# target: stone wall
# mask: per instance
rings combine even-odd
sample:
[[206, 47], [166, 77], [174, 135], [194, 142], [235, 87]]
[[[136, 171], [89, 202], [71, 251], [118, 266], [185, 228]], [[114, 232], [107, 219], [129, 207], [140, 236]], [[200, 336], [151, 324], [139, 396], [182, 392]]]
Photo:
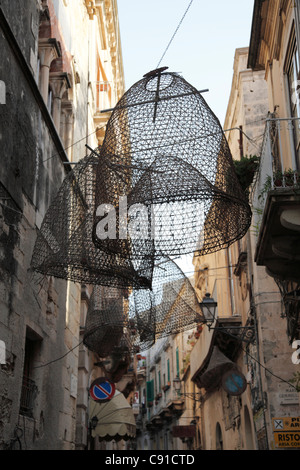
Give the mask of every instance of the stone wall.
[[[46, 210], [57, 191], [69, 168], [62, 162], [67, 160], [60, 138], [39, 92], [32, 65], [36, 63], [32, 58], [35, 53], [39, 20], [39, 2], [17, 2], [1, 1], [0, 24], [1, 78], [6, 84], [6, 104], [0, 107], [1, 165], [0, 170], [0, 338], [5, 344], [5, 362], [0, 367], [0, 448], [47, 449], [58, 449], [63, 447], [63, 441], [73, 441], [67, 435], [72, 428], [68, 423], [66, 435], [58, 434], [60, 412], [66, 410], [70, 417], [74, 417], [74, 410], [69, 409], [64, 402], [64, 382], [69, 382], [70, 371], [65, 372], [60, 361], [51, 362], [67, 353], [69, 345], [65, 345], [66, 307], [67, 285], [66, 281], [35, 275], [29, 269], [36, 234]], [[32, 391], [33, 406], [32, 413], [20, 414], [20, 407], [24, 368], [28, 366], [27, 372], [35, 387]], [[25, 349], [26, 343], [31, 349], [30, 354]], [[23, 360], [30, 355], [30, 362]]]

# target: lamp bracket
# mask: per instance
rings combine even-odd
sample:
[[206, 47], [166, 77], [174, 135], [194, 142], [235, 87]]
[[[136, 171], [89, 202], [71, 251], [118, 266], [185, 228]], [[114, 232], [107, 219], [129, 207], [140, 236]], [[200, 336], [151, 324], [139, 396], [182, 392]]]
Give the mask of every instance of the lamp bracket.
[[212, 330], [220, 331], [232, 337], [237, 340], [239, 340], [246, 343], [253, 343], [255, 340], [255, 330], [254, 326], [243, 326], [245, 327], [239, 326], [221, 327], [217, 326], [219, 327], [209, 327], [209, 329], [214, 329]]

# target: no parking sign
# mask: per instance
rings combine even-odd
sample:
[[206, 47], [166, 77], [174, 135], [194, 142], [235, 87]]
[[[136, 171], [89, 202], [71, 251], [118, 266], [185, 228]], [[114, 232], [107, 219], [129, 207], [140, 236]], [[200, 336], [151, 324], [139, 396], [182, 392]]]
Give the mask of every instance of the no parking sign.
[[114, 396], [115, 392], [115, 384], [113, 383], [108, 379], [104, 377], [100, 377], [93, 381], [93, 382], [90, 387], [89, 392], [92, 399], [97, 402], [101, 402], [102, 403], [110, 400]]

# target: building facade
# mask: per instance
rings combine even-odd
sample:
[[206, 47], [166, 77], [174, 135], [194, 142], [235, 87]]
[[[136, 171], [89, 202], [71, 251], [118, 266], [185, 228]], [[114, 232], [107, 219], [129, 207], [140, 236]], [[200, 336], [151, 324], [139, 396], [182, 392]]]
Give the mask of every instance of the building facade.
[[91, 376], [94, 360], [87, 350], [78, 346], [81, 340], [80, 334], [91, 287], [31, 272], [29, 268], [36, 236], [46, 211], [72, 166], [89, 152], [85, 145], [96, 148], [103, 140], [107, 120], [110, 114], [107, 110], [113, 107], [124, 92], [124, 77], [116, 1], [31, 0], [25, 4], [3, 0], [0, 4], [1, 50], [0, 78], [1, 82], [0, 133], [1, 137], [0, 198], [1, 293], [0, 318], [1, 361], [0, 372], [0, 449], [64, 449], [87, 448], [87, 435], [80, 434], [81, 425], [87, 422], [87, 407], [83, 397], [83, 376]]
[[199, 333], [196, 328], [175, 335], [159, 339], [152, 348], [138, 355], [136, 395], [134, 405], [137, 411], [137, 433], [135, 445], [137, 450], [171, 450], [169, 451], [200, 449], [200, 437], [196, 430], [196, 422], [197, 418], [196, 409], [199, 405], [197, 401], [197, 392], [195, 392], [195, 386], [190, 379], [190, 355]]
[[[183, 347], [182, 366], [178, 375], [176, 353], [179, 338], [175, 336], [157, 345], [141, 358], [142, 364], [139, 368], [137, 396], [139, 403], [137, 449], [269, 450], [299, 448], [299, 299], [299, 267], [297, 262], [299, 199], [297, 148], [298, 118], [298, 39], [299, 11], [297, 2], [255, 2], [250, 46], [235, 51], [232, 86], [224, 125], [224, 129], [242, 186], [245, 191], [252, 209], [252, 224], [247, 234], [227, 249], [204, 256], [194, 255], [194, 287], [201, 303], [208, 292], [216, 303], [215, 318], [189, 334]], [[165, 374], [170, 360], [172, 365], [167, 387], [160, 389], [160, 374]], [[175, 389], [177, 375], [181, 386], [180, 390]], [[285, 423], [282, 433], [276, 426]]]
[[[202, 333], [191, 354], [191, 377], [203, 394], [202, 410], [200, 416], [202, 424], [203, 449], [282, 449], [299, 448], [297, 424], [299, 420], [299, 365], [295, 352], [299, 344], [299, 266], [297, 262], [299, 200], [297, 141], [298, 123], [298, 50], [299, 2], [264, 2], [256, 1], [254, 7], [252, 31], [249, 49], [237, 49], [235, 57], [233, 82], [224, 127], [234, 160], [249, 164], [244, 174], [250, 178], [245, 186], [253, 214], [252, 225], [246, 236], [226, 250], [204, 257], [194, 257], [195, 273], [195, 286], [201, 300], [208, 291], [217, 302], [216, 318], [210, 328], [205, 325]], [[241, 383], [235, 392], [228, 387], [228, 368], [237, 371], [236, 380]], [[259, 157], [258, 169], [253, 173], [251, 156]], [[281, 433], [276, 426], [277, 422], [286, 424]], [[292, 432], [290, 439], [286, 438], [286, 432]]]

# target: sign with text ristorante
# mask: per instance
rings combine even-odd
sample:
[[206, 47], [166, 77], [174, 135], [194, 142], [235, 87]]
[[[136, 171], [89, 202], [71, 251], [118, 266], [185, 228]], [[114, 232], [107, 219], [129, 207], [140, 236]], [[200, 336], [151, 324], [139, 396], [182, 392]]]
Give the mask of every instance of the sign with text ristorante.
[[276, 448], [300, 448], [300, 417], [282, 417], [278, 418], [272, 418], [274, 438]]

